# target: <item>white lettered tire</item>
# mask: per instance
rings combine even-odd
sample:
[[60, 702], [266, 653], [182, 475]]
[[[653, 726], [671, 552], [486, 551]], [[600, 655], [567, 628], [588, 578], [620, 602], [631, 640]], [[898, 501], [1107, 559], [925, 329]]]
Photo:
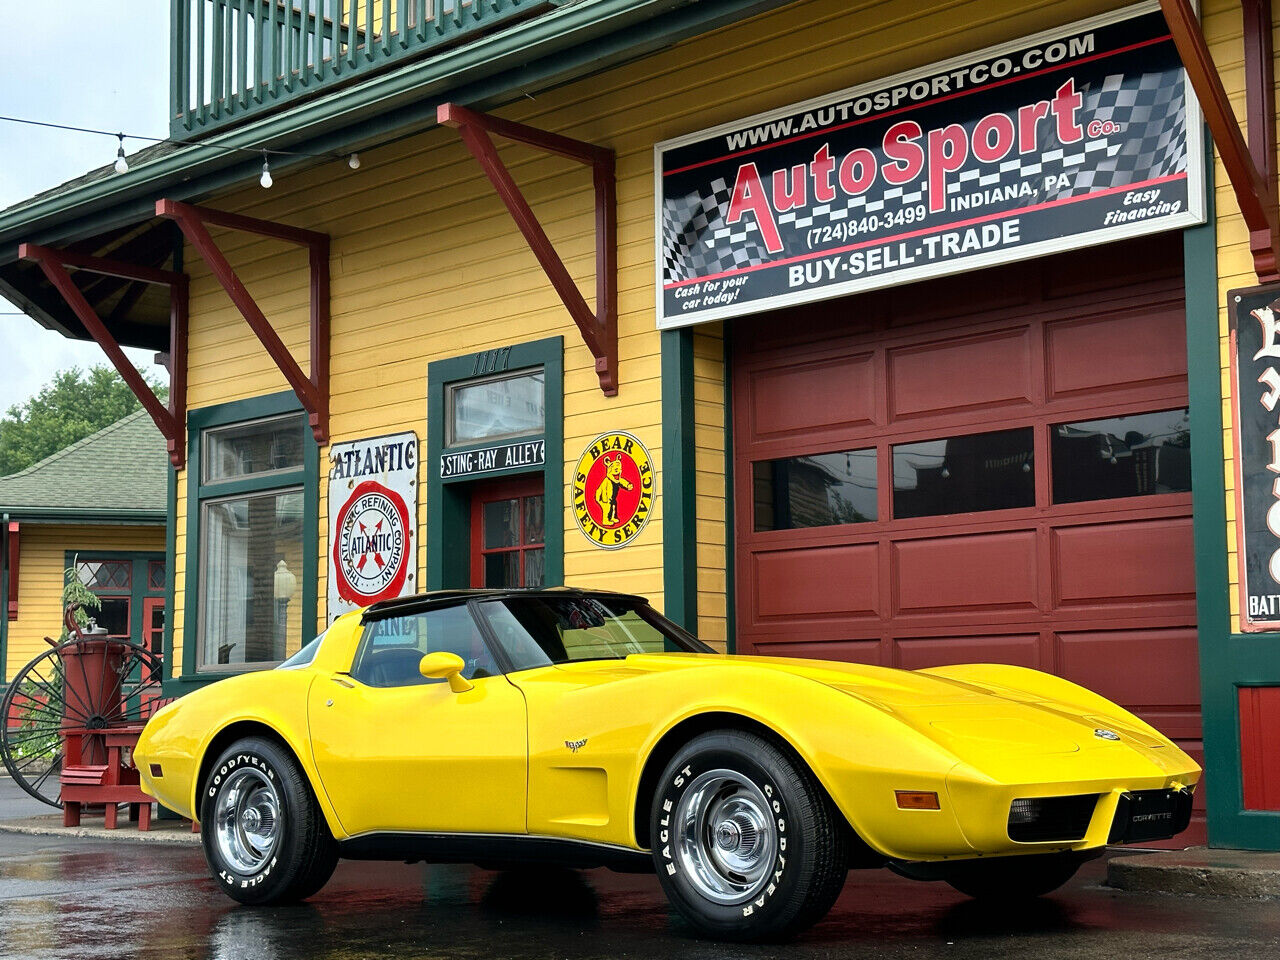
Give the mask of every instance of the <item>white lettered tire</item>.
[[663, 773], [655, 794], [651, 817], [652, 852], [660, 882], [675, 908], [702, 933], [722, 940], [775, 941], [793, 937], [826, 915], [842, 889], [848, 869], [848, 833], [840, 815], [808, 769], [768, 740], [748, 732], [729, 730], [700, 734], [676, 754]]
[[329, 879], [337, 863], [337, 848], [309, 785], [295, 758], [279, 744], [265, 738], [253, 737], [234, 742], [215, 762], [203, 787], [200, 808], [202, 841], [207, 862], [216, 881], [229, 896], [245, 904], [269, 904], [301, 901], [317, 892]]

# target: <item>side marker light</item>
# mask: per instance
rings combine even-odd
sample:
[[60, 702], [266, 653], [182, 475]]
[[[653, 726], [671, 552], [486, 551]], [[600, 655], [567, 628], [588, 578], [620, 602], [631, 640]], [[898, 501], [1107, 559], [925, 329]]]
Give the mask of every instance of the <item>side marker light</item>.
[[906, 791], [899, 790], [895, 792], [897, 805], [900, 809], [915, 810], [940, 810], [939, 798], [937, 792]]

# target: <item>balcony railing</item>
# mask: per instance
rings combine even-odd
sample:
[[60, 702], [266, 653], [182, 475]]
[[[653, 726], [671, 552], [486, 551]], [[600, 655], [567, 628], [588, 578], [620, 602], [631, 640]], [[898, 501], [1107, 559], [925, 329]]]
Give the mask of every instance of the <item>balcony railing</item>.
[[538, 0], [172, 0], [172, 135], [200, 135], [274, 110], [299, 98], [358, 79], [399, 62], [458, 45], [520, 19], [526, 19], [553, 8], [552, 3]]

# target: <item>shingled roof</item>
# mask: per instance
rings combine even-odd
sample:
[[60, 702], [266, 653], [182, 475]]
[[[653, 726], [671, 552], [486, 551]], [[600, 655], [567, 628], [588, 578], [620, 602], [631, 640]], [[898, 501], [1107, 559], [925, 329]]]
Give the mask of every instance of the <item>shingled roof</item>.
[[10, 513], [14, 518], [83, 520], [152, 523], [165, 521], [167, 503], [168, 461], [165, 440], [145, 411], [140, 410], [16, 473], [0, 479], [0, 513]]

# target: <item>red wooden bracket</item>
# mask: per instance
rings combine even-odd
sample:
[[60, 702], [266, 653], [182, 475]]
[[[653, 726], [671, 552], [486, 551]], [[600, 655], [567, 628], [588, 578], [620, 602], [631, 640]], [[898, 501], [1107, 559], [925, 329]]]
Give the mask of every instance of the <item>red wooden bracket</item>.
[[1280, 279], [1280, 215], [1277, 211], [1276, 165], [1275, 161], [1273, 67], [1270, 52], [1271, 17], [1269, 0], [1243, 0], [1245, 34], [1246, 78], [1250, 139], [1254, 150], [1249, 148], [1231, 106], [1199, 22], [1189, 0], [1160, 0], [1161, 8], [1233, 188], [1249, 233], [1255, 272], [1261, 283]]
[[[457, 130], [504, 203], [556, 291], [579, 328], [584, 342], [595, 358], [595, 369], [604, 395], [611, 396], [618, 394], [617, 291], [617, 231], [615, 151], [567, 138], [512, 121], [476, 112], [450, 102], [438, 106], [438, 123]], [[493, 144], [490, 134], [529, 145], [592, 167], [596, 206], [596, 304], [594, 313], [587, 304]]]
[[[111, 362], [151, 417], [166, 440], [170, 460], [174, 467], [181, 469], [185, 462], [186, 347], [188, 305], [188, 281], [185, 274], [25, 243], [19, 246], [19, 257], [37, 264]], [[169, 286], [170, 295], [170, 332], [171, 380], [168, 406], [162, 403], [126, 356], [93, 307], [71, 278], [67, 268], [125, 279], [134, 282]]]
[[19, 605], [20, 527], [19, 522], [11, 521], [7, 525], [8, 579], [7, 617], [10, 621], [17, 620]]
[[[286, 225], [161, 198], [156, 205], [156, 215], [176, 221], [187, 240], [201, 256], [288, 382], [307, 412], [313, 434], [318, 444], [327, 444], [329, 408], [330, 242], [328, 235]], [[310, 286], [310, 376], [306, 375], [267, 319], [209, 233], [209, 225], [256, 234], [306, 247], [309, 252]]]

